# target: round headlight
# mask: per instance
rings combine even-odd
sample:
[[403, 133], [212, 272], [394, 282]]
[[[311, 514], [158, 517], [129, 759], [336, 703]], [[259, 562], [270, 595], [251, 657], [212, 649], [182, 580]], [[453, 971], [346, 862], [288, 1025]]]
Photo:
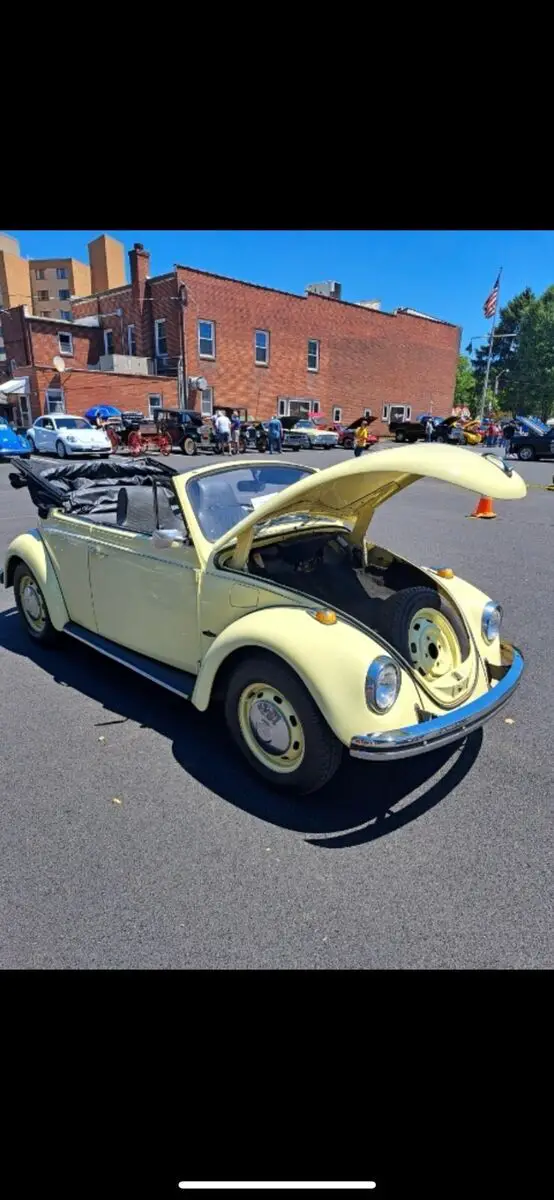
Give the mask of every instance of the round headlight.
[[367, 672], [365, 686], [365, 692], [366, 702], [369, 708], [378, 713], [385, 713], [392, 707], [398, 695], [401, 680], [399, 668], [392, 658], [385, 654], [376, 658], [371, 664]]
[[503, 611], [501, 605], [490, 600], [484, 607], [482, 617], [481, 625], [483, 638], [490, 643], [499, 635], [503, 616]]

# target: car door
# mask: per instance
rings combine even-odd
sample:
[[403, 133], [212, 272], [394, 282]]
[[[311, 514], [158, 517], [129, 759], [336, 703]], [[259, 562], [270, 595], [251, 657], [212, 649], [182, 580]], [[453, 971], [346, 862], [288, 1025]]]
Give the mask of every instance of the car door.
[[91, 527], [89, 522], [81, 516], [73, 516], [53, 510], [50, 514], [41, 531], [58, 580], [60, 584], [70, 621], [96, 632], [96, 624], [92, 600], [88, 565], [90, 548], [93, 544]]
[[55, 449], [56, 431], [54, 421], [52, 418], [44, 418], [43, 425], [41, 450], [44, 452], [53, 453]]
[[[97, 632], [111, 641], [161, 662], [196, 673], [199, 659], [198, 604], [198, 559], [193, 544], [175, 543], [167, 549], [158, 549], [152, 537], [156, 525], [153, 521], [151, 533], [137, 533], [115, 526], [93, 525], [88, 558], [92, 599]], [[188, 536], [183, 523], [180, 532]]]
[[45, 423], [50, 418], [40, 418], [33, 427], [33, 433], [36, 449], [41, 452], [44, 452], [46, 448]]

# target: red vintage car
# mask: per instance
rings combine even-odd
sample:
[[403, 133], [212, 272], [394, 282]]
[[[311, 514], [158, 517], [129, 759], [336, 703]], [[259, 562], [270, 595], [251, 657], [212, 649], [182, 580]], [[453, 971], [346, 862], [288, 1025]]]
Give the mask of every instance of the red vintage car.
[[[332, 426], [339, 435], [338, 446], [347, 449], [353, 449], [355, 442], [355, 434], [364, 419], [370, 424], [377, 418], [371, 417], [366, 418], [360, 417], [348, 426], [343, 425], [345, 424], [336, 423]], [[376, 444], [379, 440], [378, 436], [368, 432], [367, 443], [367, 447], [370, 448]]]

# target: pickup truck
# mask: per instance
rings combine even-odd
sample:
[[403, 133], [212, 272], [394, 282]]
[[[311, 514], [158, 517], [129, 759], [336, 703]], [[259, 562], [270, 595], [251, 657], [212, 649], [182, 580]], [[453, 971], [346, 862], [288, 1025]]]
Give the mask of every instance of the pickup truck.
[[420, 439], [425, 439], [426, 434], [425, 427], [425, 423], [420, 421], [391, 421], [389, 425], [389, 431], [394, 437], [397, 442], [403, 442], [414, 443]]

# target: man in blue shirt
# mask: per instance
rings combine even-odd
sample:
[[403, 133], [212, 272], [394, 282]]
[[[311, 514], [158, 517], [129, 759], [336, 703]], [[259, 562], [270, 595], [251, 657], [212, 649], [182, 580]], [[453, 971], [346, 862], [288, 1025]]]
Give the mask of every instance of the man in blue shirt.
[[277, 453], [281, 453], [282, 430], [282, 426], [281, 422], [276, 414], [274, 414], [268, 424], [269, 448], [269, 454], [273, 453], [274, 448]]

